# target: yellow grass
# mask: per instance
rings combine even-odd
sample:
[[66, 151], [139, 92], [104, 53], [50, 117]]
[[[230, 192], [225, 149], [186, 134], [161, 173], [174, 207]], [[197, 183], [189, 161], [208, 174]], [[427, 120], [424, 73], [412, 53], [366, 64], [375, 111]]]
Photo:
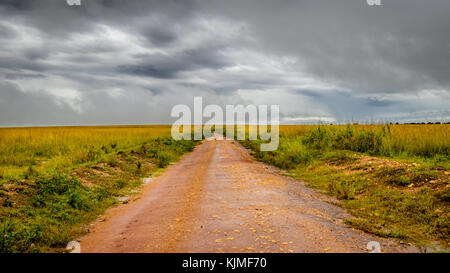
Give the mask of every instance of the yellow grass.
[[[127, 148], [139, 145], [154, 137], [170, 135], [170, 125], [154, 125], [152, 126], [106, 126], [84, 127], [48, 127], [26, 128], [0, 128], [0, 180], [13, 180], [19, 178], [31, 165], [37, 169], [62, 168], [69, 167], [91, 161], [95, 159], [96, 153], [102, 149], [112, 149], [116, 147], [120, 149]], [[390, 145], [395, 151], [408, 154], [425, 154], [429, 151], [450, 151], [450, 124], [440, 125], [390, 125], [391, 134]], [[317, 125], [285, 125], [280, 127], [281, 136], [303, 135], [311, 129], [317, 128]], [[353, 125], [354, 130], [379, 130], [382, 125]], [[345, 129], [345, 125], [329, 125], [325, 127], [340, 128]]]
[[[442, 154], [447, 154], [450, 149], [450, 124], [431, 124], [429, 125], [390, 125], [390, 135], [389, 144], [395, 152], [413, 155], [425, 155], [432, 156], [437, 153]], [[284, 126], [280, 126], [280, 136], [288, 136], [303, 135], [310, 130], [319, 127], [316, 125], [302, 125], [298, 126], [292, 125], [288, 125]], [[358, 131], [362, 130], [373, 131], [379, 131], [384, 125], [352, 125], [353, 129]], [[327, 128], [345, 129], [347, 125], [326, 125]]]
[[63, 168], [92, 161], [101, 149], [124, 149], [143, 144], [151, 138], [170, 135], [170, 126], [166, 125], [154, 125], [152, 126], [107, 126], [85, 127], [46, 127], [24, 128], [0, 128], [0, 179], [8, 180], [17, 178], [31, 166], [38, 168]]

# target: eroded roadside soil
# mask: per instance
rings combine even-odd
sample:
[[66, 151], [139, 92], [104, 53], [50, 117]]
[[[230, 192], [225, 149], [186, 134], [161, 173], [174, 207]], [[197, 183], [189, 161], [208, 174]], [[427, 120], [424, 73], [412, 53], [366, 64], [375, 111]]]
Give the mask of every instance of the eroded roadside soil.
[[163, 174], [146, 185], [136, 200], [109, 210], [102, 221], [97, 221], [86, 236], [81, 238], [81, 252], [368, 252], [366, 246], [369, 241], [378, 241], [381, 245], [381, 252], [417, 252], [418, 248], [401, 246], [394, 241], [378, 238], [347, 227], [343, 224], [343, 220], [350, 217], [344, 210], [332, 204], [334, 200], [306, 187], [303, 183], [282, 175], [276, 169], [259, 162], [254, 161], [244, 148], [232, 141], [221, 140], [207, 140], [177, 163], [170, 166]]

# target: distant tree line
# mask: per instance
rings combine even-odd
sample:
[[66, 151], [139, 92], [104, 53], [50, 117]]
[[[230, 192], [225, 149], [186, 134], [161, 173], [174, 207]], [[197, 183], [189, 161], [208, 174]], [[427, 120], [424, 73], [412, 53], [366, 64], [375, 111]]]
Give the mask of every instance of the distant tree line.
[[[401, 123], [397, 122], [394, 124], [399, 125], [403, 124], [408, 125], [418, 125], [422, 124], [423, 125], [427, 124], [431, 125], [432, 124], [450, 124], [450, 122], [417, 122]], [[392, 125], [395, 123], [391, 122], [389, 123]]]

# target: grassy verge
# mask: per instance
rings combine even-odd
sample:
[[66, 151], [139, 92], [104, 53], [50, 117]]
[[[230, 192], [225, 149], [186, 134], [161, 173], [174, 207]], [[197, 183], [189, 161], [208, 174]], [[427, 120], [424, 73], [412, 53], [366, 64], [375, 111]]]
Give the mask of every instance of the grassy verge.
[[[130, 141], [130, 145], [123, 145], [119, 147], [114, 143], [98, 145], [98, 149], [88, 148], [86, 155], [91, 151], [90, 160], [84, 160], [75, 165], [68, 164], [60, 168], [29, 165], [26, 169], [15, 175], [15, 179], [3, 179], [0, 185], [0, 252], [42, 252], [63, 251], [67, 242], [86, 232], [84, 225], [95, 219], [107, 208], [119, 202], [117, 198], [134, 192], [142, 185], [142, 178], [150, 176], [162, 168], [179, 159], [181, 155], [192, 150], [197, 143], [192, 141], [175, 141], [168, 137], [151, 137], [143, 138], [139, 137], [139, 142]], [[54, 155], [47, 160], [52, 161], [59, 155]], [[70, 157], [70, 153], [65, 153], [64, 157]]]
[[444, 139], [434, 145], [422, 144], [420, 149], [414, 147], [407, 149], [403, 146], [394, 146], [388, 127], [382, 127], [377, 131], [356, 131], [351, 127], [329, 129], [324, 126], [311, 129], [301, 135], [281, 135], [279, 149], [272, 152], [259, 152], [259, 141], [241, 141], [244, 146], [251, 149], [255, 158], [259, 160], [287, 170], [296, 178], [306, 181], [308, 185], [330, 195], [337, 197], [340, 205], [348, 210], [356, 218], [347, 220], [347, 224], [378, 236], [397, 238], [403, 241], [422, 245], [439, 244], [448, 249], [450, 242], [449, 238], [450, 218], [450, 181], [448, 140]]

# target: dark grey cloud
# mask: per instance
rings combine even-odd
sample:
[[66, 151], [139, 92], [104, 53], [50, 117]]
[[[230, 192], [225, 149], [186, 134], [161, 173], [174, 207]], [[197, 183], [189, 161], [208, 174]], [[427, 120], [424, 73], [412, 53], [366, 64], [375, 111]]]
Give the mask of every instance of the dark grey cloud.
[[156, 66], [152, 64], [140, 64], [142, 65], [125, 66], [121, 66], [119, 67], [119, 71], [126, 73], [135, 74], [139, 76], [145, 76], [157, 78], [166, 79], [175, 78], [178, 72], [182, 71], [181, 70], [180, 68], [172, 67], [166, 67]]
[[45, 78], [45, 76], [41, 74], [22, 73], [10, 73], [5, 75], [5, 78], [9, 80], [14, 80], [30, 78]]
[[368, 97], [367, 100], [366, 104], [370, 106], [379, 107], [385, 107], [391, 105], [395, 103], [394, 101], [384, 100], [374, 97]]
[[34, 58], [29, 56], [28, 57], [24, 55], [25, 56], [2, 56], [2, 58], [0, 58], [0, 68], [5, 69], [11, 70], [12, 71], [23, 70], [27, 70], [37, 72], [41, 72], [46, 70], [49, 66], [47, 66], [41, 63], [33, 61]]
[[168, 45], [171, 43], [175, 42], [177, 39], [177, 35], [169, 30], [168, 31], [162, 28], [154, 28], [156, 27], [147, 30], [144, 30], [144, 35], [148, 38], [151, 43], [159, 47]]
[[280, 54], [292, 55], [298, 57], [300, 65], [306, 67], [307, 71], [325, 80], [333, 80], [343, 86], [363, 92], [417, 91], [426, 88], [450, 88], [450, 79], [447, 75], [450, 69], [450, 35], [448, 35], [450, 2], [443, 0], [430, 1], [412, 0], [384, 0], [382, 7], [367, 6], [366, 1], [343, 0], [337, 1], [263, 1], [239, 3], [232, 0], [233, 5], [228, 1], [215, 1], [210, 4], [217, 13], [239, 19], [247, 18], [254, 32], [263, 41], [262, 45], [271, 52], [276, 51]]
[[11, 39], [15, 37], [15, 32], [11, 27], [3, 25], [0, 25], [0, 40]]
[[31, 9], [33, 2], [33, 0], [16, 1], [14, 0], [2, 0], [0, 3], [3, 7], [10, 9], [12, 9], [18, 11], [22, 11]]
[[58, 106], [51, 95], [47, 94], [28, 94], [21, 91], [19, 87], [13, 84], [4, 83], [0, 83], [1, 92], [0, 101], [0, 109], [1, 125], [4, 126], [27, 125], [39, 125], [62, 124], [66, 124], [66, 120], [72, 120], [76, 113], [65, 107]]
[[25, 124], [96, 124], [170, 122], [170, 108], [177, 103], [188, 103], [197, 95], [203, 96], [207, 102], [223, 105], [233, 103], [279, 104], [285, 122], [343, 121], [352, 119], [373, 120], [449, 119], [448, 104], [450, 100], [450, 18], [450, 0], [382, 0], [382, 7], [369, 7], [364, 0], [309, 0], [287, 1], [251, 0], [203, 1], [85, 0], [80, 7], [68, 6], [64, 0], [16, 1], [2, 0], [0, 6], [0, 125]]
[[295, 90], [294, 92], [298, 94], [299, 94], [315, 98], [319, 98], [322, 97], [322, 94], [316, 91], [308, 90]]
[[160, 54], [150, 55], [140, 55], [136, 56], [137, 64], [119, 66], [118, 69], [121, 72], [151, 77], [168, 79], [177, 77], [178, 73], [185, 71], [194, 71], [200, 69], [219, 69], [232, 64], [220, 52], [220, 48], [201, 48], [197, 49], [191, 49], [169, 56]]

